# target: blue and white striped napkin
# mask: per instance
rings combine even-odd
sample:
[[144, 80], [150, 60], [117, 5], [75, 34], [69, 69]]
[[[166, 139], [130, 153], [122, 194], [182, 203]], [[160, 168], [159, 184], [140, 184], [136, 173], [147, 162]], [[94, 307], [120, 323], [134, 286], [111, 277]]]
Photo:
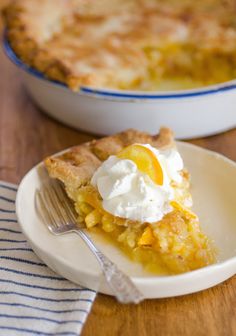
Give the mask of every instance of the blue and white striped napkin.
[[80, 335], [84, 323], [96, 296], [96, 292], [79, 286], [72, 283], [51, 271], [43, 262], [39, 260], [30, 247], [21, 231], [16, 219], [15, 210], [15, 199], [17, 188], [16, 186], [5, 182], [0, 182], [0, 336], [25, 335], [66, 335], [70, 336], [75, 335]]

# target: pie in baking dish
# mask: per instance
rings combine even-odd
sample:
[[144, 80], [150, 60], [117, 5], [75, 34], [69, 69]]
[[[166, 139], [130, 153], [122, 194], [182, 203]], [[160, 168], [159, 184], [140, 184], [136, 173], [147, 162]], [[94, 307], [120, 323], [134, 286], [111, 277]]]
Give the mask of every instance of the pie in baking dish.
[[84, 222], [88, 230], [95, 230], [105, 235], [130, 257], [145, 266], [148, 271], [164, 274], [176, 274], [200, 268], [215, 262], [215, 252], [211, 242], [201, 230], [198, 217], [191, 209], [192, 203], [191, 195], [189, 190], [190, 180], [189, 174], [183, 165], [183, 161], [177, 149], [170, 129], [162, 128], [159, 134], [154, 136], [134, 130], [130, 130], [74, 147], [62, 155], [46, 158], [45, 164], [50, 176], [58, 179], [62, 182], [69, 197], [73, 200], [78, 217], [78, 221]]
[[64, 83], [74, 90], [78, 90], [82, 86], [128, 90], [169, 90], [193, 88], [233, 80], [236, 76], [236, 26], [235, 1], [227, 0], [200, 0], [196, 1], [188, 0], [102, 0], [98, 1], [86, 0], [15, 0], [5, 9], [7, 36], [13, 49], [20, 58], [29, 65], [34, 67], [51, 79]]

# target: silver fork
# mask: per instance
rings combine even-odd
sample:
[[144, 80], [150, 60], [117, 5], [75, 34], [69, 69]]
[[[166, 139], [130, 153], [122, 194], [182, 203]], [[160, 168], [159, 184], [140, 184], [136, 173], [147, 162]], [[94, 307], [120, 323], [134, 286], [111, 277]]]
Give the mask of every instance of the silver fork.
[[65, 233], [73, 232], [77, 233], [86, 243], [97, 259], [107, 282], [117, 300], [122, 303], [138, 303], [144, 299], [143, 295], [140, 292], [135, 286], [129, 277], [125, 274], [109, 259], [97, 248], [85, 231], [78, 222], [76, 214], [72, 203], [66, 194], [60, 183], [55, 180], [51, 180], [50, 182], [41, 186], [41, 188], [36, 190], [36, 206], [37, 210], [43, 219], [50, 232], [56, 235], [67, 234]]

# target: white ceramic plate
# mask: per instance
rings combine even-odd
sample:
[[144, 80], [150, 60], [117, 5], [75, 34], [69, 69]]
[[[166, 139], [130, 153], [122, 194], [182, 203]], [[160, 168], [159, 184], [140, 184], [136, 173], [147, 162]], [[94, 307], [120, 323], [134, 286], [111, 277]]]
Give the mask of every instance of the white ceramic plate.
[[[159, 298], [182, 295], [199, 291], [213, 286], [236, 274], [236, 163], [220, 155], [186, 143], [178, 143], [179, 150], [192, 177], [192, 191], [194, 202], [194, 209], [199, 215], [203, 229], [214, 240], [219, 252], [217, 264], [180, 275], [172, 276], [154, 276], [145, 272], [141, 266], [128, 260], [118, 249], [106, 242], [102, 238], [97, 236], [93, 237], [100, 249], [107, 255], [125, 272], [129, 275], [146, 298]], [[51, 235], [38, 216], [35, 209], [35, 190], [48, 178], [42, 163], [29, 172], [22, 181], [18, 190], [16, 204], [16, 209], [19, 222], [24, 233], [35, 252], [44, 262], [56, 272], [78, 284], [97, 290], [103, 293], [112, 295], [103, 278], [96, 260], [80, 237], [74, 233], [60, 237]]]

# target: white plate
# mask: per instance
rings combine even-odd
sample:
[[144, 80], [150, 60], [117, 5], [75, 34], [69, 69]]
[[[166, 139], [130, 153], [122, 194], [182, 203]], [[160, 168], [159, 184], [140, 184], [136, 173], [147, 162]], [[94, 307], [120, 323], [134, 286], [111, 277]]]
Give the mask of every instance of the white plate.
[[[125, 272], [129, 275], [146, 298], [159, 298], [182, 295], [199, 291], [213, 286], [236, 274], [236, 164], [223, 156], [186, 143], [178, 143], [179, 150], [192, 177], [192, 191], [194, 202], [194, 209], [199, 215], [203, 229], [214, 240], [219, 252], [217, 264], [180, 275], [172, 276], [154, 276], [145, 272], [141, 266], [128, 260], [118, 249], [96, 236], [94, 238], [99, 248], [115, 262]], [[112, 295], [103, 278], [96, 260], [79, 236], [75, 234], [71, 234], [59, 237], [49, 233], [35, 211], [35, 190], [48, 178], [42, 163], [29, 172], [22, 181], [18, 190], [16, 202], [16, 210], [18, 219], [22, 229], [30, 244], [38, 256], [50, 267], [56, 272], [78, 284], [97, 290], [99, 285], [99, 292]]]

